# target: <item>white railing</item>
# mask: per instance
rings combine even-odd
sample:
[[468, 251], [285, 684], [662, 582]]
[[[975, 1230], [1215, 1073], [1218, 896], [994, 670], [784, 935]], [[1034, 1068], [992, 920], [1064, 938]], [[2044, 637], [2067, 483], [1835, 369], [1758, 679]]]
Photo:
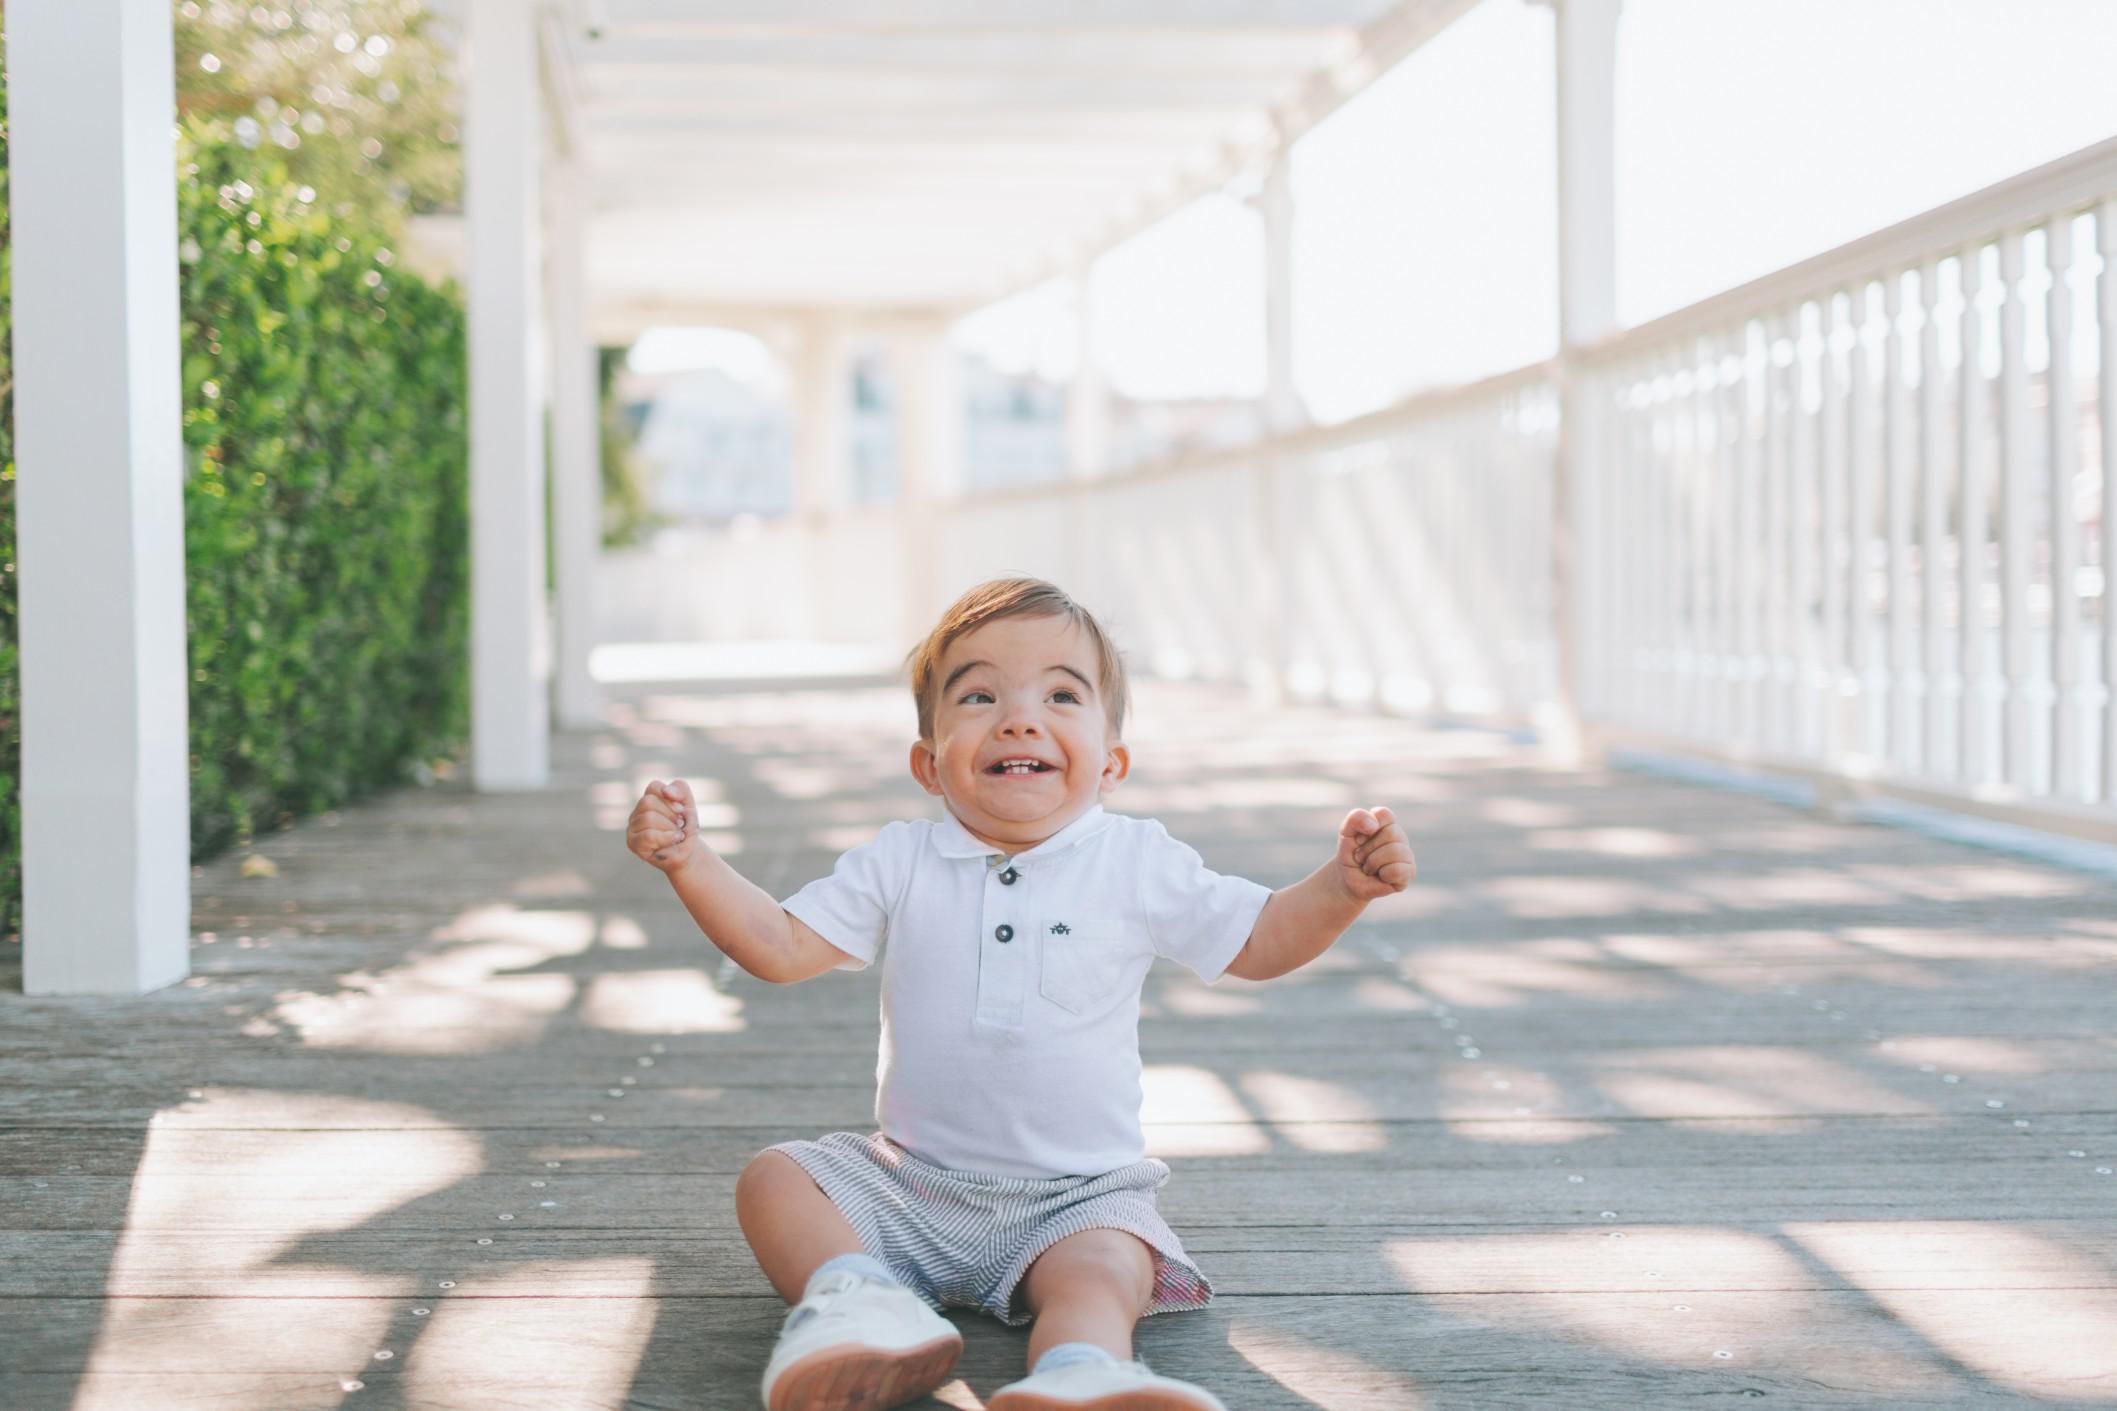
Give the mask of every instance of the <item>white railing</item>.
[[1550, 363], [1406, 401], [1359, 420], [1130, 473], [955, 500], [922, 516], [885, 508], [702, 538], [658, 566], [632, 555], [606, 586], [605, 638], [644, 585], [698, 638], [800, 637], [904, 646], [961, 587], [1003, 571], [1058, 580], [1108, 618], [1140, 667], [1166, 675], [1246, 680], [1301, 698], [1525, 721], [1560, 703], [1552, 557], [1560, 378], [1584, 411], [1575, 434], [1574, 705], [1603, 739], [1669, 745], [2117, 838], [2117, 300], [2117, 141], [2111, 141]]
[[2109, 142], [1608, 340], [1574, 363], [1603, 412], [1585, 474], [1581, 700], [1590, 720], [1736, 755], [1891, 782], [1950, 798], [2033, 803], [2046, 812], [2117, 801], [2117, 617], [2110, 610], [2117, 532], [2109, 491], [2117, 471], [2117, 142]]

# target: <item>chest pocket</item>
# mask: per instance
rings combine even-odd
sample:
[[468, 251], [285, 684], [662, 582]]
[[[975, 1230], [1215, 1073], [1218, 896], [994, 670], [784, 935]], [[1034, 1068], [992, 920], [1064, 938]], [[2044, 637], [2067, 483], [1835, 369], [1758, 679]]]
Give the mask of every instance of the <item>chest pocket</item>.
[[1114, 1002], [1124, 991], [1131, 978], [1133, 955], [1127, 924], [1119, 920], [1048, 919], [1041, 923], [1041, 969], [1038, 989], [1043, 997], [1073, 1014], [1094, 1014]]

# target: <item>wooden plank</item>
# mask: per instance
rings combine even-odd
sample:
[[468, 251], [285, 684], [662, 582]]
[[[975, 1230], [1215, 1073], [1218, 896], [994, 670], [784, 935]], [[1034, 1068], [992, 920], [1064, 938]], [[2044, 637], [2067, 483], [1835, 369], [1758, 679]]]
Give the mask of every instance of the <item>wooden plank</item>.
[[[1778, 1397], [1805, 1406], [1874, 1406], [1878, 1397], [1938, 1408], [2020, 1406], [2026, 1398], [2103, 1399], [2113, 1381], [2111, 1342], [2094, 1342], [2109, 1303], [2100, 1290], [2082, 1299], [2085, 1309], [2051, 1309], [2037, 1291], [1933, 1290], [1876, 1297], [1857, 1291], [1775, 1291], [1672, 1297], [1667, 1294], [1257, 1298], [1226, 1297], [1202, 1312], [1151, 1319], [1140, 1328], [1139, 1351], [1158, 1369], [1208, 1385], [1234, 1406], [1389, 1411], [1415, 1406], [1546, 1407], [1560, 1385], [1570, 1405], [1638, 1406], [1694, 1397]], [[748, 1408], [781, 1309], [775, 1299], [655, 1299], [643, 1306], [584, 1299], [455, 1299], [418, 1304], [433, 1311], [416, 1320], [403, 1299], [278, 1301], [265, 1316], [245, 1301], [175, 1300], [142, 1305], [65, 1299], [32, 1311], [0, 1306], [0, 1334], [18, 1353], [1, 1389], [14, 1407], [137, 1408], [145, 1388], [158, 1408], [239, 1408], [338, 1403], [338, 1378], [355, 1376], [391, 1404], [407, 1407], [610, 1407]], [[957, 1380], [917, 1407], [971, 1406], [1022, 1373], [1023, 1334], [959, 1316], [967, 1341]], [[102, 1369], [145, 1351], [156, 1363], [151, 1376]], [[68, 1380], [84, 1362], [95, 1366], [80, 1401]]]

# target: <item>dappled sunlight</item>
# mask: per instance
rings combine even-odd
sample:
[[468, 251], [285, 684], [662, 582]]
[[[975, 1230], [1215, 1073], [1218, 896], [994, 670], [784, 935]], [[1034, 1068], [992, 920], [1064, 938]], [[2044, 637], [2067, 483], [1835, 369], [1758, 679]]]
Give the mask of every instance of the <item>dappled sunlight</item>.
[[1606, 1124], [1573, 1119], [1545, 1121], [1524, 1120], [1540, 1114], [1562, 1114], [1566, 1106], [1564, 1087], [1545, 1073], [1521, 1067], [1487, 1062], [1450, 1064], [1441, 1074], [1436, 1111], [1456, 1139], [1489, 1144], [1516, 1145], [1566, 1144], [1609, 1135], [1615, 1130]]
[[689, 967], [658, 970], [602, 973], [590, 978], [581, 1007], [582, 1022], [602, 1029], [633, 1033], [737, 1033], [747, 1028], [741, 999], [721, 992], [703, 972]]
[[1863, 863], [1848, 864], [1845, 870], [1887, 891], [1889, 895], [1944, 902], [2067, 897], [2103, 891], [2104, 884], [2093, 876], [2050, 868], [1959, 859], [1944, 867]]
[[[1484, 898], [1509, 916], [1529, 921], [1651, 914], [1704, 915], [1713, 909], [1705, 900], [1676, 889], [1633, 878], [1603, 875], [1532, 874], [1502, 877], [1463, 885], [1468, 893]], [[1687, 889], [1694, 879], [1687, 873], [1682, 880]]]
[[1727, 873], [1693, 870], [1684, 875], [1685, 886], [1720, 907], [1743, 910], [1823, 906], [1878, 906], [1901, 902], [1902, 896], [1894, 887], [1869, 879], [1863, 880], [1842, 867], [1819, 864], [1815, 866]]
[[[1385, 1258], [1407, 1289], [1425, 1294], [1665, 1291], [1765, 1291], [1812, 1286], [1813, 1274], [1769, 1236], [1708, 1226], [1597, 1222], [1571, 1229], [1392, 1239], [1385, 1246]], [[1613, 1311], [1606, 1323], [1591, 1300], [1573, 1300], [1584, 1304], [1585, 1325], [1601, 1340], [1648, 1353], [1662, 1346], [1662, 1334], [1636, 1325], [1635, 1310]]]
[[652, 1298], [657, 1266], [648, 1258], [600, 1258], [569, 1260], [569, 1275], [605, 1287], [600, 1297], [549, 1297], [549, 1277], [535, 1266], [492, 1274], [481, 1280], [478, 1298], [436, 1298], [404, 1365], [404, 1405], [461, 1405], [465, 1387], [487, 1387], [487, 1396], [502, 1397], [510, 1383], [533, 1392], [533, 1404], [556, 1407], [620, 1405], [627, 1400], [655, 1323], [659, 1302]]
[[1234, 977], [1228, 977], [1211, 988], [1193, 983], [1176, 983], [1157, 986], [1153, 992], [1153, 1000], [1160, 1013], [1195, 1018], [1228, 1017], [1257, 1013], [1265, 1003], [1264, 997]]
[[1948, 1357], [1996, 1383], [2027, 1395], [2117, 1402], [2117, 1289], [2110, 1288], [2111, 1270], [2080, 1252], [2070, 1231], [2049, 1238], [1993, 1222], [1888, 1221], [1791, 1224], [1786, 1233]]
[[[143, 1404], [140, 1371], [166, 1374], [368, 1368], [394, 1313], [392, 1302], [414, 1291], [415, 1276], [315, 1261], [282, 1262], [303, 1240], [356, 1229], [478, 1174], [484, 1164], [481, 1143], [425, 1108], [320, 1094], [213, 1088], [167, 1113], [147, 1132], [106, 1286], [111, 1298], [86, 1361], [74, 1411], [136, 1411]], [[286, 1405], [287, 1387], [258, 1385], [254, 1401], [232, 1387], [216, 1391], [216, 1406], [274, 1408]], [[320, 1376], [305, 1402], [328, 1401], [332, 1380]], [[271, 1316], [261, 1316], [257, 1297], [273, 1296]], [[309, 1292], [329, 1295], [306, 1304], [292, 1301]]]
[[1590, 1060], [1598, 1090], [1637, 1116], [1661, 1119], [1698, 1118], [1797, 1119], [1846, 1114], [1928, 1115], [1935, 1110], [1820, 1054], [1793, 1048], [1747, 1045], [1627, 1050]]
[[1158, 1156], [1220, 1156], [1261, 1154], [1271, 1149], [1269, 1137], [1225, 1080], [1208, 1069], [1184, 1065], [1147, 1064], [1142, 1073], [1142, 1123], [1146, 1129], [1148, 1151]]
[[1373, 976], [1363, 976], [1354, 983], [1350, 998], [1359, 1009], [1428, 1014], [1432, 1008], [1431, 1002], [1424, 994], [1397, 980]]
[[593, 941], [593, 917], [586, 911], [521, 910], [511, 905], [501, 904], [469, 908], [447, 925], [431, 931], [430, 939], [443, 942], [492, 942], [496, 944], [454, 949], [429, 958], [441, 966], [430, 977], [443, 982], [474, 982], [504, 967], [524, 965], [553, 956], [579, 954]]
[[2078, 937], [2033, 933], [2012, 937], [1971, 930], [1935, 927], [1911, 928], [1863, 926], [1842, 928], [1839, 934], [1864, 950], [1919, 959], [1990, 961], [2003, 954], [2008, 964], [2057, 969], [2106, 964], [2117, 959], [2117, 943], [2103, 943]]
[[2050, 1065], [2022, 1044], [2005, 1040], [1962, 1036], [1916, 1035], [1895, 1037], [1876, 1046], [1885, 1061], [1911, 1066], [1923, 1065], [1927, 1071], [1941, 1067], [1955, 1072], [1986, 1075], [2031, 1075], [2047, 1071]]
[[1423, 1291], [1435, 1317], [1453, 1320], [1456, 1339], [1528, 1359], [1560, 1355], [1576, 1368], [1597, 1352], [1620, 1361], [1608, 1369], [1632, 1387], [1611, 1404], [1640, 1404], [1638, 1386], [1682, 1385], [1649, 1379], [1660, 1368], [1739, 1379], [1696, 1385], [1695, 1396], [1738, 1394], [1760, 1377], [1796, 1388], [1822, 1384], [1857, 1399], [1855, 1388], [1884, 1388], [1902, 1405], [1952, 1404], [1971, 1389], [1953, 1367], [1853, 1296], [1816, 1290], [1814, 1271], [1769, 1237], [1711, 1227], [1626, 1227], [1555, 1234], [1391, 1242], [1388, 1255], [1410, 1288]]
[[1579, 816], [1576, 810], [1542, 800], [1503, 796], [1480, 801], [1476, 806], [1476, 814], [1481, 819], [1504, 827], [1520, 829], [1561, 828], [1574, 824]]
[[1706, 850], [1697, 840], [1658, 829], [1635, 827], [1602, 827], [1576, 829], [1531, 831], [1524, 836], [1523, 843], [1530, 850], [1548, 852], [1581, 852], [1614, 857], [1664, 859], [1697, 856]]
[[1122, 793], [1122, 812], [1149, 816], [1161, 812], [1198, 812], [1231, 808], [1314, 807], [1350, 810], [1367, 802], [1351, 783], [1310, 774], [1217, 776], [1210, 775], [1127, 784]]
[[[474, 988], [406, 989], [401, 983], [377, 982], [372, 989], [348, 988], [331, 994], [297, 993], [277, 1003], [274, 1016], [308, 1047], [359, 1050], [396, 1055], [465, 1055], [500, 1052], [535, 1042], [575, 995], [575, 983], [565, 975], [490, 976], [477, 982], [451, 981]], [[407, 977], [407, 968], [390, 972], [392, 977]]]
[[1546, 994], [1614, 1002], [1651, 1002], [1669, 999], [1676, 991], [1669, 978], [1651, 971], [1613, 967], [1593, 942], [1560, 938], [1554, 941], [1509, 945], [1427, 947], [1405, 958], [1398, 967], [1406, 979], [1437, 999], [1466, 1008], [1502, 1008], [1522, 1005]]
[[547, 900], [580, 898], [592, 895], [593, 889], [588, 880], [579, 872], [570, 868], [562, 868], [555, 871], [537, 874], [517, 880], [509, 887], [510, 895], [527, 900]]
[[1229, 1345], [1259, 1371], [1292, 1394], [1310, 1399], [1310, 1404], [1321, 1407], [1340, 1403], [1349, 1388], [1358, 1388], [1363, 1404], [1386, 1405], [1393, 1411], [1415, 1411], [1430, 1404], [1411, 1379], [1353, 1353], [1325, 1347], [1285, 1327], [1257, 1319], [1242, 1318], [1228, 1332]]
[[1368, 1101], [1341, 1085], [1274, 1071], [1256, 1071], [1243, 1074], [1238, 1085], [1280, 1137], [1301, 1150], [1323, 1153], [1346, 1153], [1384, 1150], [1389, 1143], [1378, 1113]]

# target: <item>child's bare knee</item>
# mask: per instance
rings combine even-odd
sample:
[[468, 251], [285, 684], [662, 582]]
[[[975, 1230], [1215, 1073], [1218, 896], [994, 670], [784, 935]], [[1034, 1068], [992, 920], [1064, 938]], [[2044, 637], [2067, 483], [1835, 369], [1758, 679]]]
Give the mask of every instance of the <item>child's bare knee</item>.
[[752, 1212], [770, 1204], [787, 1189], [791, 1179], [808, 1180], [806, 1172], [783, 1152], [768, 1150], [758, 1154], [746, 1165], [738, 1176], [735, 1188], [735, 1199], [739, 1220], [745, 1218], [745, 1212]]
[[1151, 1300], [1154, 1283], [1154, 1254], [1144, 1242], [1125, 1231], [1096, 1229], [1069, 1236], [1053, 1245], [1034, 1261], [1028, 1275], [1028, 1296], [1032, 1309], [1039, 1309], [1047, 1298], [1082, 1293], [1099, 1294], [1143, 1313]]

